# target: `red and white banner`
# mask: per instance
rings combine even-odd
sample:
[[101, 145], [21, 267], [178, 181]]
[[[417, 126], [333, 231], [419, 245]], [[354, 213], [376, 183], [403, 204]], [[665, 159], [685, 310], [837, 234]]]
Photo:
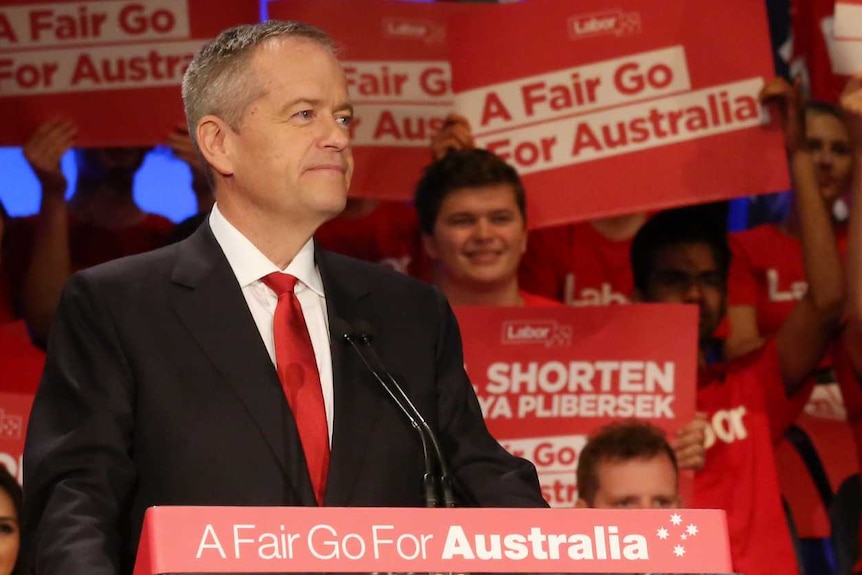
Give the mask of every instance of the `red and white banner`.
[[34, 396], [21, 394], [0, 393], [0, 465], [4, 465], [9, 471], [21, 484], [23, 473], [23, 450], [29, 416]]
[[183, 73], [201, 45], [226, 27], [259, 20], [258, 3], [242, 0], [224, 0], [215, 11], [208, 0], [56, 0], [52, 2], [17, 0], [0, 7], [0, 124], [0, 145], [21, 145], [40, 123], [56, 118], [72, 119], [79, 128], [76, 144], [83, 146], [144, 145], [161, 143], [184, 118], [180, 89]]
[[610, 422], [631, 418], [649, 421], [671, 433], [691, 421], [695, 412], [698, 313], [694, 306], [649, 304], [590, 308], [559, 307], [539, 308], [499, 308], [465, 307], [456, 309], [464, 343], [465, 365], [478, 396], [489, 430], [509, 451], [532, 461], [537, 467], [544, 496], [553, 507], [572, 507], [577, 501], [576, 472], [579, 454], [591, 432]]
[[322, 508], [296, 507], [153, 507], [146, 512], [134, 575], [153, 575], [163, 573], [319, 572], [460, 573], [506, 572], [531, 573], [726, 573], [732, 571], [724, 512], [716, 510], [623, 510]]
[[835, 3], [834, 22], [834, 37], [829, 39], [828, 46], [834, 74], [850, 75], [862, 72], [862, 0], [840, 0]]
[[765, 79], [774, 75], [764, 5], [749, 0], [668, 2], [661, 0], [622, 0], [610, 6], [603, 0], [533, 0], [524, 3], [501, 5], [479, 15], [467, 13], [449, 23], [456, 108], [470, 120], [478, 144], [497, 153], [517, 168], [527, 187], [531, 226], [540, 226], [779, 190], [788, 188], [785, 155], [777, 122], [769, 129], [757, 98]]
[[344, 66], [355, 111], [355, 118], [351, 130], [356, 167], [350, 193], [359, 196], [398, 199], [410, 198], [424, 167], [430, 163], [430, 137], [441, 128], [453, 106], [447, 24], [447, 17], [481, 7], [451, 3], [417, 3], [374, 0], [282, 0], [268, 4], [269, 17], [302, 20], [326, 30], [342, 48], [340, 56]]

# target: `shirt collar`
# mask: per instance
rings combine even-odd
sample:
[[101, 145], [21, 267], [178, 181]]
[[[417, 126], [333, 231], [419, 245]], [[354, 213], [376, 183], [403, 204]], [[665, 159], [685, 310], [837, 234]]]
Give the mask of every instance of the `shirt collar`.
[[304, 285], [322, 297], [324, 296], [322, 281], [314, 259], [314, 248], [313, 239], [309, 239], [302, 247], [285, 269], [281, 270], [272, 262], [247, 238], [222, 215], [216, 203], [209, 217], [209, 223], [216, 240], [220, 245], [233, 272], [242, 288], [254, 283], [270, 273], [280, 271], [294, 276]]

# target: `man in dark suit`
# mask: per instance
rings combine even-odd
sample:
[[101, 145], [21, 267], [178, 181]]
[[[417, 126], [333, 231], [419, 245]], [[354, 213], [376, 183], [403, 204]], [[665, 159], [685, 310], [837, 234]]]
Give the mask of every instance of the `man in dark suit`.
[[[31, 568], [40, 574], [113, 575], [130, 572], [145, 508], [154, 505], [264, 505], [423, 506], [423, 450], [410, 424], [341, 339], [345, 324], [372, 326], [375, 348], [437, 433], [465, 504], [492, 506], [544, 506], [533, 466], [506, 453], [487, 433], [475, 395], [465, 374], [457, 325], [445, 299], [435, 290], [392, 271], [315, 249], [311, 237], [317, 227], [344, 207], [353, 166], [348, 134], [352, 112], [344, 75], [327, 37], [317, 29], [296, 23], [272, 22], [228, 30], [203, 49], [189, 68], [182, 87], [190, 132], [208, 167], [217, 201], [207, 225], [185, 241], [158, 251], [113, 262], [74, 275], [65, 289], [50, 344], [45, 373], [33, 408], [25, 455], [25, 536]], [[287, 276], [296, 287], [278, 287]]]

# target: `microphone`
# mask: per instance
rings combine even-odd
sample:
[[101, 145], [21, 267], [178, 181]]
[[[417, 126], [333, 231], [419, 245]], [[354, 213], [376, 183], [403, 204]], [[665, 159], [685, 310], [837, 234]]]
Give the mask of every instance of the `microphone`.
[[425, 459], [425, 473], [424, 480], [426, 507], [439, 507], [437, 479], [434, 473], [432, 454], [429, 450], [429, 442], [440, 470], [439, 481], [445, 507], [455, 507], [454, 483], [437, 438], [430, 426], [410, 399], [402, 387], [385, 367], [371, 344], [373, 339], [371, 326], [365, 322], [359, 321], [355, 330], [346, 324], [342, 334], [343, 341], [352, 347], [365, 366], [405, 415], [419, 435], [421, 440]]

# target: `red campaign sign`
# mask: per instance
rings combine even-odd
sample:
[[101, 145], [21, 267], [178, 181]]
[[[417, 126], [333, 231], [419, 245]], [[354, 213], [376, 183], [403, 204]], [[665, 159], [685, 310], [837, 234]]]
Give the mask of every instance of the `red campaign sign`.
[[715, 510], [612, 510], [355, 508], [153, 507], [146, 514], [134, 575], [169, 573], [272, 572], [436, 572], [479, 573], [483, 572], [556, 573], [723, 573], [732, 571], [724, 511]]
[[210, 0], [53, 0], [17, 0], [0, 7], [0, 124], [0, 145], [22, 145], [40, 123], [56, 118], [70, 119], [78, 125], [77, 146], [148, 145], [162, 143], [177, 124], [184, 121], [180, 87], [183, 73], [199, 48], [223, 29], [238, 24], [259, 21], [258, 3], [245, 0], [224, 0], [214, 11]]
[[0, 465], [4, 465], [12, 475], [22, 482], [23, 469], [22, 465], [24, 444], [29, 416], [33, 401], [33, 395], [0, 393]]
[[767, 23], [762, 3], [739, 0], [720, 2], [646, 0], [621, 0], [609, 7], [605, 0], [533, 0], [523, 3], [499, 5], [477, 17], [469, 13], [450, 24], [453, 76], [457, 110], [470, 120], [478, 144], [497, 153], [518, 169], [528, 190], [529, 222], [537, 227], [773, 191], [789, 188], [784, 149], [778, 121], [766, 126], [767, 117], [756, 100], [765, 79], [774, 76]]
[[410, 198], [423, 170], [431, 161], [430, 138], [441, 126], [453, 106], [448, 48], [447, 18], [454, 15], [483, 9], [477, 6], [451, 3], [418, 3], [378, 0], [284, 0], [269, 3], [268, 13], [271, 18], [301, 20], [326, 30], [342, 48], [340, 56], [346, 72], [351, 98], [355, 108], [355, 119], [351, 131], [356, 168], [350, 192], [357, 196], [397, 199]]
[[590, 433], [609, 422], [631, 418], [649, 421], [670, 433], [691, 421], [695, 413], [698, 311], [695, 306], [650, 304], [602, 307], [501, 308], [465, 307], [455, 309], [464, 341], [465, 365], [478, 396], [489, 431], [512, 453], [527, 458], [536, 465], [545, 498], [555, 507], [572, 507], [577, 501], [576, 471], [578, 456]]

